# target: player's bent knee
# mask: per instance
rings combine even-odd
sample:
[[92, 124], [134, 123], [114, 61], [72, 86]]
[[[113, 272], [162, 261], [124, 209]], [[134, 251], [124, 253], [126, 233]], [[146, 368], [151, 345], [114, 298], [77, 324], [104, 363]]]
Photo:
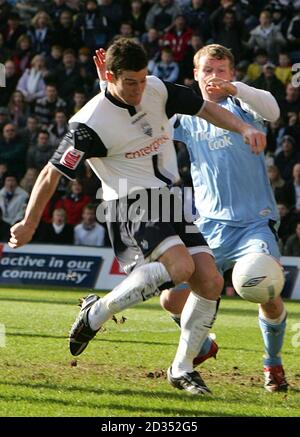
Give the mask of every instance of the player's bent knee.
[[184, 259], [180, 259], [170, 266], [168, 270], [171, 277], [173, 281], [176, 285], [186, 282], [188, 282], [195, 270], [195, 265], [193, 260], [192, 257], [187, 257]]
[[224, 286], [224, 281], [223, 277], [219, 274], [217, 274], [213, 276], [200, 284], [200, 292], [197, 293], [203, 297], [209, 299], [218, 299], [220, 296]]

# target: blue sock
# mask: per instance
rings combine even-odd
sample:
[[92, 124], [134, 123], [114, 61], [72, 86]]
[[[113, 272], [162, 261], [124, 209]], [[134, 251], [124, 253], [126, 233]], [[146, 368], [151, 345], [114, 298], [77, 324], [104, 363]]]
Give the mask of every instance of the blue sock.
[[287, 315], [285, 309], [279, 322], [273, 321], [269, 319], [266, 320], [260, 312], [259, 319], [259, 325], [262, 333], [265, 349], [265, 355], [263, 361], [263, 366], [276, 366], [282, 364], [281, 355], [281, 351], [283, 343], [286, 325], [286, 319]]
[[[208, 336], [207, 336], [204, 342], [198, 355], [199, 356], [206, 355], [209, 351], [211, 347], [212, 341], [212, 339]], [[180, 315], [171, 315], [172, 318], [176, 324], [180, 327]]]

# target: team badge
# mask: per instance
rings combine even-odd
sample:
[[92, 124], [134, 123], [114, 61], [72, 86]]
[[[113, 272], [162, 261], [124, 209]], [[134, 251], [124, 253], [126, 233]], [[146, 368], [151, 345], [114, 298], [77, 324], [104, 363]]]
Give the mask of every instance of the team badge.
[[72, 170], [75, 170], [80, 162], [83, 156], [84, 156], [84, 152], [73, 148], [71, 145], [64, 153], [60, 161], [61, 164], [66, 167]]

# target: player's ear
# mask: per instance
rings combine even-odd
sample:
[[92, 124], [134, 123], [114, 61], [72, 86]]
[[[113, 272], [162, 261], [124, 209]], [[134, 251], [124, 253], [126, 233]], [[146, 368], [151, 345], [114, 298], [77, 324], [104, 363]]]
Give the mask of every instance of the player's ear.
[[109, 71], [106, 71], [106, 80], [109, 82], [113, 82], [114, 76], [113, 72]]
[[198, 72], [197, 68], [194, 68], [193, 73], [194, 71], [194, 78], [197, 82], [198, 80]]

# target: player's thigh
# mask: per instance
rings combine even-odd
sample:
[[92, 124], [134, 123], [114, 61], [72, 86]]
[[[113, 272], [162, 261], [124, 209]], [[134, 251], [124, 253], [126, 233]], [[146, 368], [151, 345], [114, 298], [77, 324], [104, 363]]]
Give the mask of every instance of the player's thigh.
[[172, 279], [175, 284], [180, 284], [183, 282], [187, 282], [194, 272], [195, 268], [193, 259], [185, 245], [181, 244], [182, 245], [176, 245], [168, 248], [158, 259], [166, 268]]

